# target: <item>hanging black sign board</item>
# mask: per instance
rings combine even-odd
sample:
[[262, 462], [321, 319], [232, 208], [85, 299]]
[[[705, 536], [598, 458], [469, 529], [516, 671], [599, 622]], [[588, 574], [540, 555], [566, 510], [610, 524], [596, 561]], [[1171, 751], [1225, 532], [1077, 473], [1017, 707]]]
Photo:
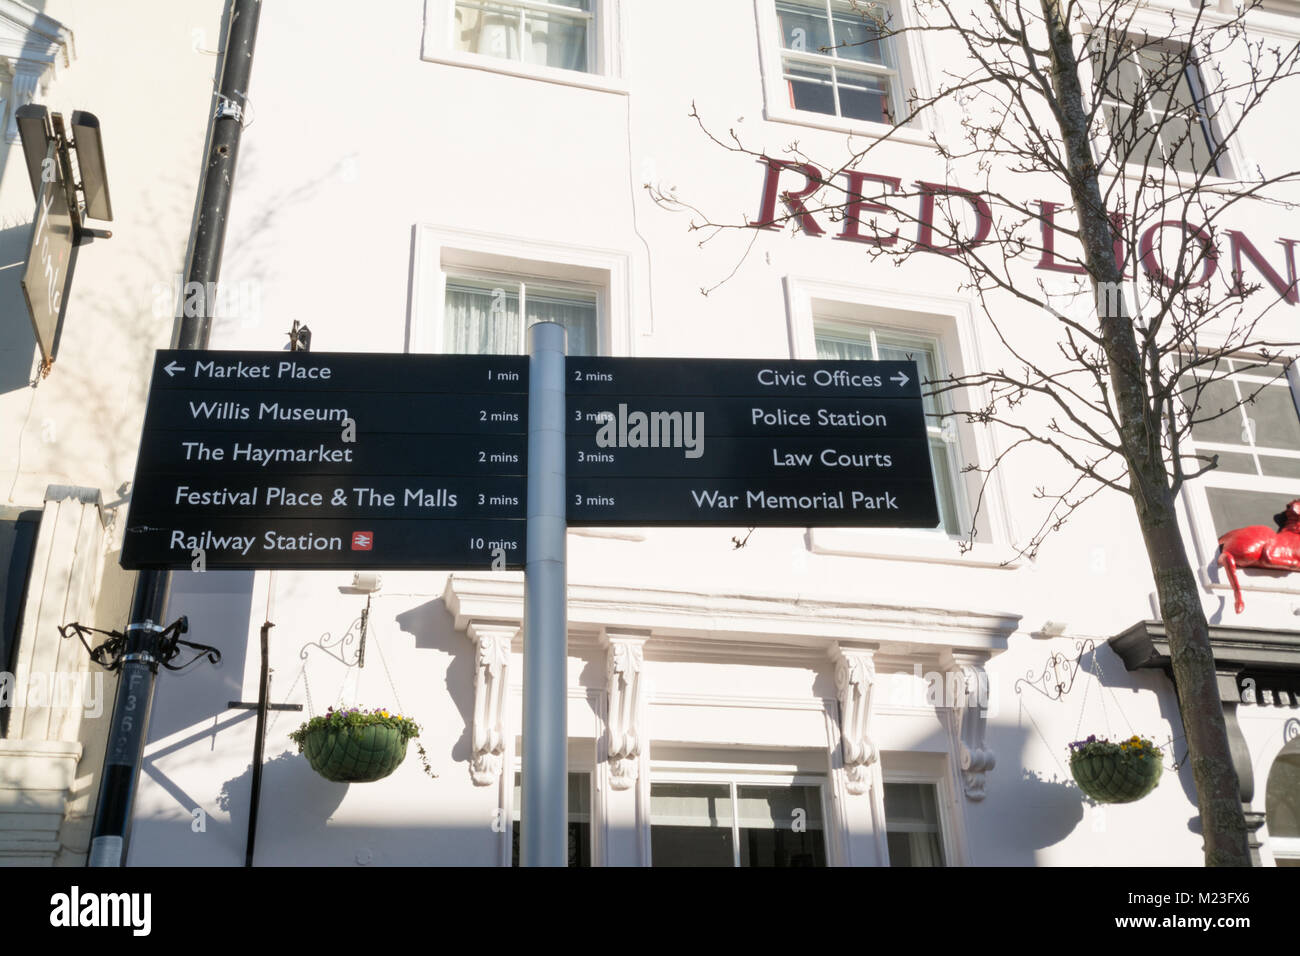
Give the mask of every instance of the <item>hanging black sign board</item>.
[[122, 555], [123, 568], [192, 568], [200, 558], [205, 569], [254, 568], [419, 568], [424, 569], [523, 568], [525, 543], [528, 361], [526, 357], [293, 352], [160, 351], [156, 358]]

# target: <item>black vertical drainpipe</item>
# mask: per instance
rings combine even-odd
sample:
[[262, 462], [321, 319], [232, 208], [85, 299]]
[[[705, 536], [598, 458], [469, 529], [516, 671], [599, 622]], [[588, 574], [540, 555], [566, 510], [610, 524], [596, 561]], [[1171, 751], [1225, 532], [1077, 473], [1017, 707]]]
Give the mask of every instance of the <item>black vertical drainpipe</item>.
[[[140, 572], [133, 599], [92, 833], [88, 865], [94, 867], [119, 867], [125, 865], [129, 828], [152, 705], [160, 652], [159, 641], [170, 591], [170, 574], [166, 569]], [[225, 232], [262, 0], [233, 0], [226, 34], [222, 70], [186, 283], [199, 282], [205, 292], [199, 316], [183, 316], [178, 345], [180, 349], [206, 349], [210, 334], [213, 297], [207, 294], [218, 280]]]

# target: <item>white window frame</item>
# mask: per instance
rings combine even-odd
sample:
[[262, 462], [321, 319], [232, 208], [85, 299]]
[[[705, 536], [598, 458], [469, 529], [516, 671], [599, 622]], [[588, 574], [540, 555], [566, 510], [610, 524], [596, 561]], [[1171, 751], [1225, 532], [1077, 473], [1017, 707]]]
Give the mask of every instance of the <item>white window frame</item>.
[[[936, 805], [944, 864], [944, 868], [965, 866], [965, 847], [960, 843], [954, 816], [953, 792], [948, 778], [940, 773], [926, 770], [885, 766], [882, 770], [882, 786], [879, 793], [879, 805], [881, 865], [886, 867], [890, 865], [888, 856], [887, 839], [889, 821], [884, 809], [884, 795], [883, 784], [888, 783], [931, 785], [935, 788]], [[881, 760], [888, 762], [887, 755]]]
[[[484, 54], [455, 50], [454, 40], [456, 0], [425, 0], [424, 27], [421, 56], [426, 61], [499, 73], [523, 78], [624, 95], [629, 92], [622, 74], [622, 65], [618, 0], [591, 0], [591, 24], [588, 30], [588, 72], [551, 67]], [[555, 7], [544, 0], [497, 0], [504, 5], [539, 10]]]
[[[566, 772], [566, 800], [567, 796], [567, 776], [584, 773], [588, 778], [588, 799], [589, 805], [588, 826], [589, 854], [590, 858], [589, 869], [602, 865], [598, 855], [599, 837], [597, 832], [599, 821], [598, 789], [595, 762], [591, 761], [575, 760], [570, 754], [569, 765]], [[509, 776], [505, 789], [507, 796], [503, 814], [511, 825], [505, 830], [505, 867], [513, 867], [513, 824], [521, 822], [522, 807], [514, 804], [514, 776], [523, 774], [522, 756], [515, 755], [512, 761], [513, 771]], [[566, 824], [571, 821], [566, 807]]]
[[[943, 341], [936, 334], [875, 324], [852, 322], [837, 318], [824, 318], [814, 315], [816, 337], [838, 338], [844, 341], [868, 344], [873, 357], [878, 361], [879, 351], [878, 337], [892, 339], [898, 343], [895, 347], [906, 348], [909, 343], [933, 353], [935, 363], [940, 370], [950, 367], [946, 357]], [[949, 456], [947, 479], [956, 508], [955, 520], [957, 534], [949, 534], [940, 526], [929, 533], [944, 534], [951, 538], [960, 537], [962, 530], [970, 526], [970, 508], [960, 473], [961, 446], [955, 418], [947, 418], [942, 425], [926, 421], [927, 440], [939, 439], [947, 443], [954, 453]], [[950, 405], [942, 395], [939, 399], [941, 405]], [[854, 326], [866, 326], [860, 329]]]
[[[1184, 9], [1172, 4], [1163, 10], [1156, 8], [1139, 9], [1130, 16], [1128, 34], [1136, 39], [1158, 41], [1169, 37], [1171, 14], [1183, 19], [1197, 14], [1189, 3]], [[1225, 139], [1226, 147], [1221, 155], [1221, 161], [1230, 167], [1226, 176], [1207, 173], [1201, 181], [1206, 188], [1231, 188], [1254, 175], [1255, 164], [1245, 152], [1240, 141], [1242, 132], [1239, 128], [1236, 134]], [[1092, 55], [1092, 33], [1081, 31], [1077, 41], [1081, 80], [1084, 85], [1085, 97], [1095, 88], [1095, 76]], [[1219, 119], [1213, 134], [1223, 140], [1223, 129], [1232, 129], [1237, 123], [1239, 116], [1230, 100], [1205, 94]], [[1122, 175], [1126, 180], [1144, 181], [1153, 169], [1138, 163], [1125, 163], [1121, 170], [1112, 162], [1108, 162], [1102, 169], [1112, 175]], [[1197, 174], [1182, 172], [1171, 167], [1163, 167], [1167, 178], [1172, 182], [1192, 180]], [[1200, 13], [1202, 21], [1210, 25], [1225, 18], [1208, 9]], [[1205, 68], [1194, 50], [1193, 58], [1202, 74]], [[1108, 126], [1098, 139], [1109, 144], [1109, 130]], [[1098, 120], [1105, 123], [1104, 112], [1098, 111]]]
[[[775, 0], [754, 0], [759, 37], [759, 50], [764, 92], [764, 117], [769, 120], [878, 138], [886, 136], [894, 141], [930, 146], [930, 134], [937, 129], [932, 110], [927, 110], [911, 124], [899, 127], [797, 109], [790, 106], [785, 76], [785, 62], [788, 56], [823, 65], [843, 66], [846, 61], [812, 51], [794, 52], [784, 49]], [[899, 119], [908, 112], [903, 92], [914, 89], [922, 99], [930, 95], [929, 75], [918, 33], [908, 33], [887, 38], [888, 56], [894, 63], [891, 102], [891, 109]], [[911, 4], [894, 0], [879, 0], [889, 8], [891, 19], [899, 28], [917, 26]], [[869, 64], [848, 61], [853, 72], [874, 72]], [[842, 0], [826, 0], [833, 6], [843, 8], [848, 5]]]
[[[1197, 559], [1198, 573], [1202, 586], [1211, 593], [1220, 594], [1230, 609], [1232, 589], [1225, 572], [1217, 564], [1219, 532], [1215, 528], [1210, 512], [1206, 490], [1213, 487], [1278, 494], [1280, 507], [1296, 496], [1297, 478], [1250, 476], [1237, 473], [1220, 472], [1216, 469], [1184, 484], [1179, 494], [1188, 518], [1188, 528]], [[1258, 576], [1238, 572], [1243, 595], [1250, 592], [1281, 594], [1295, 596], [1300, 595], [1300, 582], [1290, 575]], [[1286, 382], [1300, 415], [1300, 363], [1296, 363], [1287, 371]], [[1194, 453], [1202, 449], [1210, 453], [1228, 450], [1211, 443], [1194, 443], [1189, 436], [1184, 439], [1188, 451]], [[1223, 344], [1206, 341], [1206, 349], [1213, 349]], [[1268, 524], [1272, 516], [1264, 515], [1259, 523]], [[1251, 613], [1251, 604], [1248, 600], [1245, 614]], [[1265, 376], [1254, 376], [1260, 382], [1264, 382]], [[1192, 466], [1199, 468], [1200, 462], [1191, 462]], [[1244, 373], [1249, 381], [1251, 373]]]
[[[741, 786], [778, 786], [782, 787], [815, 786], [819, 791], [823, 840], [823, 854], [827, 868], [833, 866], [832, 824], [829, 788], [831, 784], [828, 775], [769, 771], [755, 772], [738, 767], [726, 769], [697, 769], [681, 765], [652, 765], [646, 791], [646, 845], [650, 846], [650, 831], [653, 826], [653, 816], [649, 802], [650, 786], [657, 784], [729, 784], [732, 805], [733, 868], [740, 868], [739, 820], [736, 811], [737, 788]], [[654, 866], [652, 851], [648, 865]]]
[[[967, 299], [845, 284], [789, 275], [785, 281], [791, 328], [792, 358], [817, 360], [816, 329], [824, 320], [855, 322], [910, 337], [934, 339], [941, 350], [937, 356], [947, 370], [958, 374], [986, 367], [979, 352], [971, 303]], [[1011, 544], [1016, 540], [1002, 476], [995, 471], [985, 491], [976, 542], [962, 555], [956, 541], [941, 529], [812, 528], [807, 532], [811, 551], [820, 553], [1011, 569], [1022, 565]], [[955, 420], [961, 460], [956, 467], [973, 460], [986, 467], [995, 460], [993, 427], [979, 427]], [[974, 473], [962, 476], [955, 488], [959, 513], [967, 516], [983, 476]], [[954, 399], [958, 407], [982, 407], [981, 396]]]
[[629, 355], [633, 339], [628, 256], [618, 251], [587, 248], [425, 224], [416, 227], [413, 249], [412, 287], [406, 349], [410, 353], [443, 353], [444, 345], [446, 286], [447, 276], [478, 274], [554, 286], [584, 287], [597, 293], [597, 354], [602, 355]]

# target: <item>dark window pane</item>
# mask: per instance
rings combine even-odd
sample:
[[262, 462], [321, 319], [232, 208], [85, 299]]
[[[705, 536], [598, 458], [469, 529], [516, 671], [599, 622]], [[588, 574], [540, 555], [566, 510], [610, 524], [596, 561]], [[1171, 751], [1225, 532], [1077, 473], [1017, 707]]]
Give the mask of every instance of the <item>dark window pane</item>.
[[[0, 673], [14, 672], [13, 657], [17, 642], [19, 621], [31, 572], [33, 552], [41, 514], [41, 510], [19, 510], [6, 508], [0, 514]], [[6, 735], [10, 706], [0, 706], [0, 739]]]
[[[1271, 385], [1263, 388], [1254, 395], [1254, 400], [1242, 406], [1245, 414], [1252, 423], [1255, 445], [1300, 451], [1300, 416], [1297, 412], [1290, 388], [1284, 385]], [[1257, 386], [1245, 381], [1241, 387], [1243, 396], [1249, 395]]]
[[814, 8], [792, 3], [777, 3], [776, 8], [781, 34], [783, 48], [802, 52], [815, 53], [822, 52], [832, 44], [823, 7]]
[[795, 832], [788, 830], [776, 830], [742, 829], [740, 833], [741, 845], [741, 867], [826, 867], [824, 839], [821, 831]]
[[835, 105], [830, 69], [826, 68], [787, 64], [786, 76], [792, 108], [831, 115], [835, 115]]
[[937, 867], [943, 865], [942, 853], [937, 834], [933, 833], [907, 832], [887, 832], [887, 842], [891, 867]]
[[1095, 85], [1104, 98], [1128, 104], [1134, 104], [1140, 85], [1140, 78], [1130, 51], [1121, 50], [1111, 37], [1104, 41], [1091, 43]]
[[839, 91], [841, 112], [844, 117], [880, 123], [893, 123], [889, 108], [889, 101], [887, 83], [882, 79], [872, 78], [846, 77], [842, 70]]
[[1192, 390], [1182, 391], [1183, 401], [1190, 406], [1195, 402], [1195, 409], [1191, 409], [1193, 420], [1210, 419], [1193, 424], [1192, 437], [1197, 441], [1225, 443], [1239, 445], [1249, 445], [1248, 436], [1244, 436], [1245, 424], [1240, 408], [1232, 408], [1238, 401], [1237, 394], [1231, 382], [1223, 379], [1207, 383], [1203, 381], [1199, 396]]
[[1262, 492], [1220, 488], [1207, 488], [1206, 495], [1216, 537], [1236, 528], [1258, 525], [1276, 527], [1275, 517], [1281, 513], [1289, 501], [1296, 496], [1280, 492]]
[[1275, 477], [1300, 478], [1300, 459], [1275, 456], [1260, 456], [1262, 471], [1265, 476]]
[[884, 795], [887, 843], [891, 867], [917, 867], [944, 866], [944, 859], [937, 805], [937, 788], [934, 784], [914, 783], [888, 783], [884, 784]]
[[762, 867], [808, 867], [825, 865], [825, 845], [821, 809], [820, 788], [815, 786], [743, 786], [737, 788], [738, 812], [740, 833], [741, 866]]
[[1160, 130], [1164, 156], [1177, 171], [1188, 173], [1195, 173], [1209, 164], [1210, 156], [1199, 121], [1194, 115], [1190, 118], [1181, 113], [1176, 115], [1172, 114], [1164, 120]]
[[880, 36], [880, 28], [875, 21], [869, 18], [864, 19], [861, 13], [837, 14], [834, 19], [834, 41], [836, 45], [836, 55], [841, 58], [882, 65], [886, 65], [885, 53]]
[[[1217, 456], [1218, 460], [1217, 471], [1251, 475], [1259, 475], [1253, 455], [1222, 452], [1205, 451], [1201, 453], [1208, 457]], [[1198, 463], [1195, 468], [1203, 467], [1203, 463]], [[1299, 466], [1300, 461], [1296, 461]]]
[[1168, 109], [1172, 115], [1192, 104], [1190, 98], [1185, 97], [1186, 83], [1183, 73], [1182, 58], [1176, 50], [1161, 46], [1144, 45], [1137, 52], [1137, 58], [1142, 77], [1143, 86], [1141, 92], [1149, 108], [1159, 116]]
[[1208, 114], [1214, 108], [1206, 100], [1199, 67], [1185, 47], [1125, 39], [1117, 44], [1113, 37], [1091, 46], [1094, 71], [1094, 89], [1102, 101], [1122, 104], [1123, 109], [1103, 108], [1120, 161], [1138, 164], [1165, 162], [1181, 172], [1220, 171], [1212, 156], [1217, 141]]
[[653, 866], [735, 866], [735, 860], [732, 836], [732, 811], [729, 785], [723, 784], [651, 784], [651, 849]]
[[[568, 778], [568, 850], [567, 865], [571, 867], [591, 867], [590, 773], [569, 773]], [[515, 773], [514, 812], [515, 820], [512, 825], [512, 866], [519, 866], [521, 857], [519, 817], [521, 813], [521, 774]]]

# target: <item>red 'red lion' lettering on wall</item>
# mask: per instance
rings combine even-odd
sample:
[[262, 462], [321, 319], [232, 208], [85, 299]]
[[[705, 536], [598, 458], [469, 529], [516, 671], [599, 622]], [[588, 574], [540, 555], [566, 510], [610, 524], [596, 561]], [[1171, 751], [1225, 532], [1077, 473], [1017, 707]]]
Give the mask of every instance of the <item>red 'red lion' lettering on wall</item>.
[[[956, 186], [918, 181], [919, 209], [912, 219], [918, 227], [915, 249], [952, 257], [989, 241], [994, 221], [988, 201], [979, 193]], [[762, 157], [765, 174], [760, 214], [750, 227], [779, 230], [784, 224], [777, 221], [777, 200], [781, 200], [804, 233], [818, 237], [826, 233], [807, 203], [821, 188], [831, 184], [814, 164]], [[864, 233], [863, 213], [893, 213], [909, 218], [892, 205], [867, 198], [867, 183], [880, 184], [883, 193], [898, 194], [902, 180], [895, 176], [850, 169], [841, 174], [848, 180], [842, 194], [831, 201], [843, 211], [844, 226], [833, 238], [883, 247], [896, 245], [901, 237], [898, 229], [887, 233], [871, 224]], [[1297, 277], [1294, 250], [1300, 240], [1282, 238], [1277, 241], [1283, 248], [1285, 276], [1267, 260], [1256, 245], [1240, 230], [1226, 229], [1232, 266], [1232, 287], [1239, 295], [1246, 289], [1243, 260], [1255, 269], [1280, 298], [1291, 305], [1300, 304], [1300, 281]], [[1219, 250], [1208, 230], [1203, 226], [1168, 219], [1146, 227], [1140, 236], [1137, 257], [1143, 271], [1169, 286], [1178, 284], [1163, 271], [1156, 249], [1161, 229], [1179, 229], [1201, 247], [1200, 274], [1188, 287], [1195, 288], [1207, 284], [1218, 268]], [[1058, 203], [1037, 199], [1041, 237], [1041, 255], [1034, 269], [1072, 274], [1085, 274], [1078, 257], [1061, 259], [1057, 249], [1056, 213], [1065, 207]], [[937, 197], [946, 196], [969, 203], [975, 218], [973, 236], [946, 244], [935, 241]], [[1113, 213], [1115, 261], [1122, 267], [1125, 259], [1124, 216]], [[788, 171], [804, 177], [800, 189], [780, 192], [780, 174]]]

